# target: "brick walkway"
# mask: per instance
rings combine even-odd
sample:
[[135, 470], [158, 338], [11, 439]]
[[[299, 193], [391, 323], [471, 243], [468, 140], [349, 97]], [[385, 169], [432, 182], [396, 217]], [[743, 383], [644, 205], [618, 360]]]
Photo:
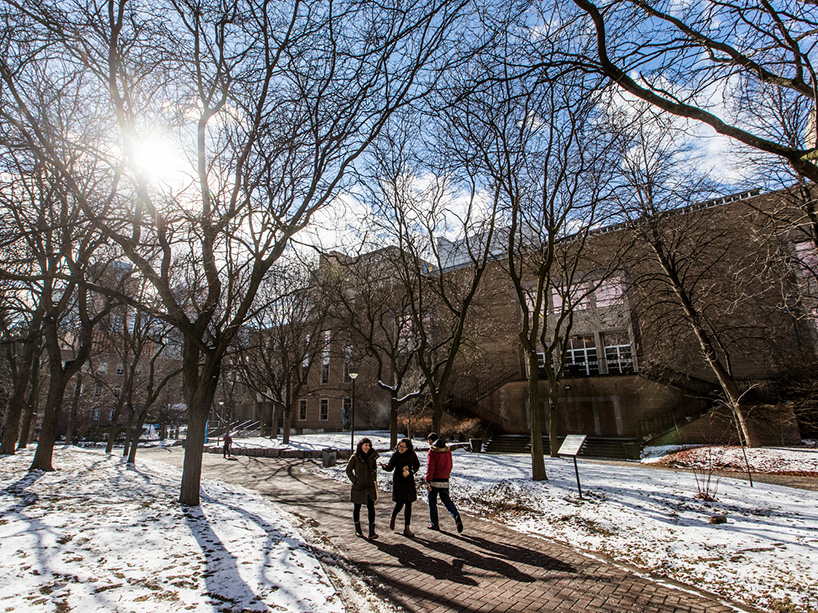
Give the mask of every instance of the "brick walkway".
[[[313, 547], [332, 549], [365, 574], [378, 594], [406, 612], [561, 612], [565, 611], [634, 612], [687, 612], [716, 613], [750, 609], [725, 603], [689, 588], [681, 589], [637, 575], [620, 566], [600, 561], [545, 539], [523, 535], [492, 522], [478, 520], [464, 514], [465, 533], [458, 535], [451, 518], [441, 506], [442, 533], [425, 529], [429, 513], [423, 499], [414, 504], [413, 529], [416, 536], [410, 539], [387, 528], [391, 502], [387, 494], [377, 503], [379, 540], [370, 541], [354, 536], [347, 486], [303, 471], [306, 460], [241, 457], [228, 462], [216, 455], [204, 454], [203, 475], [242, 485], [264, 494], [306, 522], [319, 537]], [[181, 466], [182, 451], [140, 451], [142, 456]], [[402, 530], [402, 514], [395, 528]]]

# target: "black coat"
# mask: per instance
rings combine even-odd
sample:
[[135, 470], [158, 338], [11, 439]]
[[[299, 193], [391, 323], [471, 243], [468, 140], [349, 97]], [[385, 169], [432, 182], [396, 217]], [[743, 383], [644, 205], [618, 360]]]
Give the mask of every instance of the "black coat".
[[[417, 500], [417, 494], [414, 476], [420, 467], [419, 460], [414, 450], [407, 450], [403, 453], [395, 451], [392, 455], [385, 469], [393, 471], [393, 485], [392, 500], [396, 502], [409, 503]], [[403, 477], [403, 470], [404, 466], [409, 466], [409, 476]]]
[[352, 483], [350, 495], [350, 501], [357, 504], [365, 504], [369, 496], [373, 501], [377, 500], [377, 459], [380, 455], [372, 449], [363, 459], [356, 453], [351, 456], [346, 469], [346, 473]]

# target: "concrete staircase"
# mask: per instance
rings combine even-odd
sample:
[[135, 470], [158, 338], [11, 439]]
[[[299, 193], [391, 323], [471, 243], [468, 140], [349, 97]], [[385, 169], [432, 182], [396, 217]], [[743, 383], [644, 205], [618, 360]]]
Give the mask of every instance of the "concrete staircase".
[[[639, 440], [635, 438], [620, 438], [588, 437], [578, 456], [583, 457], [590, 457], [616, 459], [639, 459], [641, 451], [641, 445]], [[495, 436], [484, 445], [484, 452], [489, 453], [530, 453], [530, 436], [524, 435], [501, 434]], [[542, 437], [545, 454], [548, 455], [549, 443], [549, 436]]]

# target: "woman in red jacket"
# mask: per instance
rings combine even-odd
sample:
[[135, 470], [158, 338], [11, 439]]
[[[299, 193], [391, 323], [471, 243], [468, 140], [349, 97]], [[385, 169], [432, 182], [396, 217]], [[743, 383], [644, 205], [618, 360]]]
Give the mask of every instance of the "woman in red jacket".
[[458, 532], [463, 532], [463, 524], [459, 513], [449, 495], [449, 479], [453, 463], [451, 451], [443, 439], [439, 438], [436, 433], [430, 433], [426, 440], [431, 444], [427, 457], [427, 464], [426, 485], [428, 493], [428, 501], [430, 516], [430, 529], [439, 531], [437, 501], [438, 496], [445, 507], [455, 520]]

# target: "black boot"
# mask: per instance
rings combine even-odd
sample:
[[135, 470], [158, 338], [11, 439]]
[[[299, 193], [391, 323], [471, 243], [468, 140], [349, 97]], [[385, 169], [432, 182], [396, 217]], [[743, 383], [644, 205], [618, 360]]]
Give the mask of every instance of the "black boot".
[[378, 538], [378, 535], [375, 530], [375, 526], [374, 523], [369, 525], [369, 534], [368, 538], [373, 540]]
[[396, 521], [396, 516], [394, 513], [391, 517], [389, 526], [390, 530], [394, 530]]
[[355, 532], [357, 536], [362, 537], [363, 537], [362, 527], [361, 526], [360, 522], [355, 522]]

